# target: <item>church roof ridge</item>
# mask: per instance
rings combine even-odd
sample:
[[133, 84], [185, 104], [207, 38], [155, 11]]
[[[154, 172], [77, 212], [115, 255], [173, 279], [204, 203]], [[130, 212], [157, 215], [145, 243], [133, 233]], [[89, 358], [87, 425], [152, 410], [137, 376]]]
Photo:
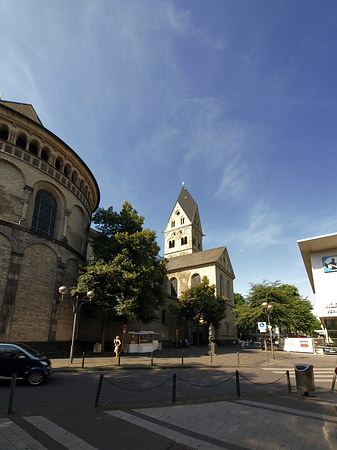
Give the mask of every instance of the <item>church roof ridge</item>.
[[24, 103], [4, 100], [0, 99], [0, 103], [17, 112], [27, 117], [42, 126], [44, 126], [43, 125], [34, 108], [31, 104]]

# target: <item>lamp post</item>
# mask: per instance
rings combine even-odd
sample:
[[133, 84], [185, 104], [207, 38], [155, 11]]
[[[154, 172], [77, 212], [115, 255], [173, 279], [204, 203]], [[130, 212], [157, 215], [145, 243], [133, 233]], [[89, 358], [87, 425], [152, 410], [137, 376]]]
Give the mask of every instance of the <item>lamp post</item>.
[[270, 335], [271, 347], [272, 357], [274, 360], [274, 351], [273, 344], [272, 327], [270, 321], [270, 316], [271, 312], [273, 309], [273, 305], [266, 303], [268, 302], [264, 302], [263, 301], [262, 306], [264, 309], [268, 319], [268, 326]]
[[[72, 334], [71, 344], [70, 351], [70, 363], [71, 365], [73, 361], [74, 347], [75, 336], [76, 330], [77, 316], [81, 307], [83, 303], [90, 302], [95, 295], [96, 294], [92, 291], [88, 291], [87, 294], [88, 300], [83, 299], [79, 299], [78, 295], [77, 297], [76, 295], [76, 300], [73, 301], [73, 310], [74, 316]], [[68, 294], [69, 290], [67, 286], [62, 286], [59, 288], [59, 292], [62, 296], [62, 301], [64, 297], [64, 295]]]

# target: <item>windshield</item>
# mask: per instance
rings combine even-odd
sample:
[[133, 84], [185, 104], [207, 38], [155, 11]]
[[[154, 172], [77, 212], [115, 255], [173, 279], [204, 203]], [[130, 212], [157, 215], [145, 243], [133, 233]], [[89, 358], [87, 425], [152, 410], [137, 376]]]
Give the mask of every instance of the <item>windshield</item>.
[[37, 357], [41, 356], [41, 353], [40, 353], [31, 347], [23, 343], [19, 343], [16, 345], [18, 345], [25, 350], [34, 356]]

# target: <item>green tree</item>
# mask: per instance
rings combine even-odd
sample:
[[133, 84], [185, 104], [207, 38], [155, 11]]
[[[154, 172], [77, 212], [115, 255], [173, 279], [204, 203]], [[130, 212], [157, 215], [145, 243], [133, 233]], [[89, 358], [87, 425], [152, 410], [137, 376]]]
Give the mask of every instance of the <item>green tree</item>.
[[192, 322], [196, 322], [197, 334], [197, 344], [199, 344], [199, 334], [200, 324], [202, 320], [208, 324], [212, 323], [216, 329], [218, 328], [222, 319], [226, 317], [226, 309], [227, 299], [223, 296], [217, 296], [215, 292], [216, 288], [215, 285], [210, 285], [208, 278], [204, 276], [201, 282], [183, 291], [178, 301], [178, 307], [172, 307], [176, 315], [179, 322], [189, 324]]
[[301, 297], [296, 286], [286, 284], [282, 284], [278, 281], [272, 282], [265, 280], [261, 283], [252, 284], [245, 302], [238, 302], [235, 308], [237, 318], [236, 323], [239, 328], [244, 329], [251, 327], [256, 328], [258, 321], [267, 321], [266, 313], [262, 303], [266, 302], [274, 307], [270, 315], [270, 320], [273, 327], [277, 327], [291, 331], [301, 333], [308, 333], [317, 326], [317, 320], [312, 311], [312, 306], [310, 301]]
[[121, 317], [125, 322], [129, 318], [140, 320], [146, 323], [155, 319], [155, 315], [157, 308], [165, 302], [163, 287], [166, 273], [165, 261], [157, 256], [160, 249], [155, 240], [156, 238], [155, 232], [143, 227], [144, 218], [138, 215], [136, 211], [129, 202], [125, 202], [120, 213], [114, 212], [112, 207], [106, 209], [100, 208], [94, 216], [93, 220], [97, 227], [97, 235], [93, 243], [94, 256], [90, 261], [88, 265], [81, 268], [77, 284], [73, 289], [73, 293], [85, 293], [88, 289], [95, 290], [93, 305], [99, 306], [108, 316]]

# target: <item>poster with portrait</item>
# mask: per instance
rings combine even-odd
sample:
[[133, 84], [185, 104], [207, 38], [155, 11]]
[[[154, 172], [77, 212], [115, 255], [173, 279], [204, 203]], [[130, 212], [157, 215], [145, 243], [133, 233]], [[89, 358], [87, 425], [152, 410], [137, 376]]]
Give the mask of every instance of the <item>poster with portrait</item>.
[[322, 258], [323, 268], [324, 268], [324, 272], [337, 272], [337, 255], [330, 255], [332, 256], [327, 256]]

